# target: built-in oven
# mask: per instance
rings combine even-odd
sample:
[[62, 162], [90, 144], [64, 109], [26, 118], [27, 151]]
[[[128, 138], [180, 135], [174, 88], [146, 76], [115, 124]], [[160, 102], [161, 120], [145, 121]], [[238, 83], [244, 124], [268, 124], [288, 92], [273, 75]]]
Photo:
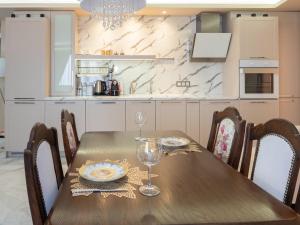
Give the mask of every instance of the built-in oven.
[[279, 73], [278, 75], [279, 70], [278, 66], [279, 64], [277, 60], [241, 60], [240, 67], [240, 99], [277, 99], [279, 96]]

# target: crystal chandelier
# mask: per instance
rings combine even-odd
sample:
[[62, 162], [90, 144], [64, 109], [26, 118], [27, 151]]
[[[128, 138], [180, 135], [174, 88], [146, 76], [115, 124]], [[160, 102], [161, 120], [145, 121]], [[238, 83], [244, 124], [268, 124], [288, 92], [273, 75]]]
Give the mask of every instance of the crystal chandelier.
[[95, 16], [99, 18], [103, 19], [103, 26], [105, 29], [109, 29], [113, 30], [117, 27], [121, 27], [123, 22], [127, 19], [128, 15], [133, 13], [145, 7], [146, 5], [146, 0], [80, 0], [80, 4], [81, 8], [92, 13]]

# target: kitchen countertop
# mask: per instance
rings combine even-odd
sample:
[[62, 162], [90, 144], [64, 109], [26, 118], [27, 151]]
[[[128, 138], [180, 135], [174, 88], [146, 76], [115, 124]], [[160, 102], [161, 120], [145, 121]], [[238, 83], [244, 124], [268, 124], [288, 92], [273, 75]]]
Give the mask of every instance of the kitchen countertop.
[[94, 101], [101, 100], [105, 101], [105, 100], [109, 101], [126, 100], [148, 100], [146, 101], [155, 100], [190, 100], [194, 101], [199, 100], [236, 100], [237, 98], [228, 97], [222, 96], [207, 96], [209, 97], [190, 95], [169, 94], [165, 95], [166, 94], [159, 95], [161, 94], [155, 95], [141, 95], [137, 94], [136, 95], [132, 95], [110, 96], [80, 96], [58, 97], [48, 97], [43, 100], [50, 101], [73, 101], [77, 100], [88, 101]]

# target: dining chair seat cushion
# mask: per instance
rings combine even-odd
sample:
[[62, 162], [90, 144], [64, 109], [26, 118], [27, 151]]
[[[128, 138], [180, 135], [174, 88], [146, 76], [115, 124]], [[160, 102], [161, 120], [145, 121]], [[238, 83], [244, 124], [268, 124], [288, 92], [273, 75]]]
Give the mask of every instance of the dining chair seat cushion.
[[294, 165], [296, 155], [294, 150], [290, 144], [286, 139], [281, 136], [273, 134], [269, 134], [261, 138], [258, 144], [257, 149], [257, 157], [254, 171], [253, 172], [253, 182], [272, 195], [284, 203], [286, 197], [287, 191], [290, 181], [290, 175]]
[[72, 155], [73, 157], [76, 152], [77, 148], [76, 139], [75, 141], [75, 136], [72, 125], [70, 122], [67, 122], [66, 129], [69, 142], [70, 149], [72, 153]]
[[228, 118], [226, 118], [222, 120], [218, 127], [218, 131], [216, 141], [214, 152], [214, 153], [217, 157], [221, 159], [226, 163], [228, 162], [229, 157], [235, 132], [235, 126], [234, 122], [230, 119]]
[[36, 161], [37, 165], [37, 169], [41, 187], [43, 198], [44, 203], [47, 214], [49, 214], [50, 209], [51, 209], [56, 198], [58, 193], [58, 188], [56, 175], [53, 162], [53, 159], [50, 146], [47, 141], [43, 141], [40, 145], [38, 150], [37, 153], [37, 159]]

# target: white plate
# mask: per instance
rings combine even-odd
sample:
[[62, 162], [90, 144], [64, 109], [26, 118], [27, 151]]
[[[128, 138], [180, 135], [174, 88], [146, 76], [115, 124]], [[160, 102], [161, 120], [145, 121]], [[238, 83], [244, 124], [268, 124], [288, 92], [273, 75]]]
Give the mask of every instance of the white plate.
[[128, 170], [129, 169], [117, 163], [109, 162], [98, 162], [96, 163], [95, 163], [84, 165], [79, 169], [79, 175], [83, 178], [90, 181], [97, 182], [108, 182], [117, 180], [123, 177], [127, 174]]
[[160, 144], [164, 145], [162, 146], [171, 147], [180, 147], [187, 146], [190, 142], [191, 141], [187, 139], [182, 137], [163, 137], [165, 138], [160, 138]]

